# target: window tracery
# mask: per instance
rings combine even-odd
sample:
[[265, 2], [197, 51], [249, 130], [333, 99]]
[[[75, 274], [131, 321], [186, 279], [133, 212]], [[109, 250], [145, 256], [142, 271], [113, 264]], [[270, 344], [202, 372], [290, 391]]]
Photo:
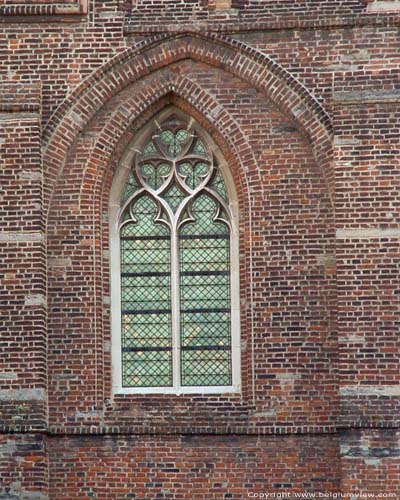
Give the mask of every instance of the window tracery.
[[225, 180], [221, 173], [216, 155], [193, 123], [171, 114], [161, 124], [154, 120], [153, 128], [140, 148], [136, 148], [130, 171], [120, 198], [121, 202], [118, 223], [120, 251], [120, 324], [121, 388], [162, 392], [163, 387], [179, 392], [198, 388], [225, 389], [238, 386], [238, 377], [233, 364], [239, 364], [237, 338], [233, 346], [232, 324], [237, 318], [237, 300], [233, 284], [238, 265], [232, 266], [232, 256], [236, 254], [236, 229]]

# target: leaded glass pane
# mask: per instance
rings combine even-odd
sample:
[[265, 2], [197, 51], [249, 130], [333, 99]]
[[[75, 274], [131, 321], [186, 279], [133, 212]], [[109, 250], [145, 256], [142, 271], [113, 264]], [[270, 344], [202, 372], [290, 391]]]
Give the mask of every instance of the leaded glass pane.
[[226, 189], [225, 183], [219, 170], [217, 170], [213, 180], [211, 186], [215, 192], [217, 192], [226, 202], [228, 201], [228, 197]]
[[142, 155], [145, 156], [150, 156], [156, 153], [157, 151], [153, 142], [154, 141], [149, 141], [143, 150]]
[[172, 382], [171, 302], [170, 291], [171, 274], [170, 257], [170, 234], [166, 225], [155, 221], [158, 211], [157, 204], [146, 195], [133, 202], [130, 212], [133, 218], [121, 227], [121, 254], [122, 340], [122, 376], [123, 386], [146, 387], [171, 386]]
[[181, 188], [174, 183], [174, 184], [167, 189], [168, 190], [164, 192], [162, 197], [166, 200], [168, 204], [175, 213], [182, 202], [187, 196], [188, 195], [184, 192], [183, 192]]
[[181, 230], [179, 240], [180, 253], [181, 343], [181, 385], [186, 386], [198, 385], [205, 386], [231, 385], [230, 279], [230, 237], [228, 224], [215, 220], [218, 213], [217, 203], [207, 195], [201, 194], [194, 202], [191, 211], [194, 222], [186, 223]]
[[198, 139], [195, 141], [194, 152], [201, 155], [206, 155], [207, 153], [206, 147], [205, 146], [203, 142], [199, 139]]
[[150, 187], [154, 189], [158, 189], [165, 181], [169, 174], [171, 169], [170, 165], [164, 162], [157, 162], [149, 163], [151, 162], [146, 162], [141, 165], [141, 173], [146, 182]]
[[138, 188], [137, 183], [132, 172], [129, 172], [128, 178], [127, 178], [121, 198], [121, 205], [132, 195], [135, 193]]
[[174, 130], [164, 130], [159, 134], [158, 138], [159, 147], [160, 151], [164, 151], [170, 158], [176, 158], [182, 154], [185, 148], [189, 145], [188, 141], [189, 137], [188, 131], [184, 129], [176, 129], [176, 125], [170, 123]]
[[186, 161], [182, 162], [178, 167], [178, 172], [180, 176], [183, 180], [186, 185], [193, 190], [197, 188], [206, 177], [211, 167], [210, 164], [203, 161], [199, 161], [196, 159], [191, 159], [189, 162], [186, 158]]

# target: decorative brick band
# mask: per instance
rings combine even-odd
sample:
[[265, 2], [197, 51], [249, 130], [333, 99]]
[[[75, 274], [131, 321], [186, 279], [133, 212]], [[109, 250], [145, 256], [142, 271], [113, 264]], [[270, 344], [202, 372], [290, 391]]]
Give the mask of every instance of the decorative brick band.
[[23, 82], [5, 81], [0, 83], [0, 113], [39, 113], [41, 108], [41, 81], [27, 82]]
[[268, 435], [285, 435], [304, 434], [308, 435], [319, 434], [333, 434], [337, 433], [337, 429], [332, 426], [298, 426], [274, 425], [257, 428], [245, 425], [241, 426], [221, 426], [203, 427], [191, 425], [187, 427], [175, 426], [170, 427], [166, 426], [124, 426], [119, 426], [54, 426], [49, 426], [47, 432], [50, 435], [116, 435], [120, 434], [137, 435], [179, 435], [183, 434], [188, 435], [253, 435], [257, 436]]
[[367, 12], [374, 13], [381, 13], [400, 12], [400, 1], [396, 0], [367, 0], [368, 3], [367, 8]]
[[400, 385], [369, 385], [367, 386], [354, 385], [350, 386], [342, 386], [340, 389], [340, 395], [343, 396], [363, 396], [367, 395], [384, 396], [400, 396]]
[[[259, 31], [298, 30], [313, 29], [317, 30], [324, 29], [368, 27], [385, 27], [398, 26], [400, 22], [399, 10], [384, 12], [370, 11], [364, 14], [335, 16], [320, 15], [319, 11], [317, 15], [287, 15], [277, 18], [272, 16], [268, 19], [256, 14], [238, 17], [236, 9], [232, 9], [224, 12], [232, 13], [222, 20], [218, 18], [196, 23], [196, 28], [207, 32], [228, 34]], [[162, 33], [182, 33], [187, 31], [188, 25], [183, 23], [181, 28], [175, 23], [168, 23], [157, 21], [145, 25], [139, 22], [135, 22], [128, 16], [123, 30], [125, 35], [140, 34], [156, 35]]]
[[346, 91], [334, 92], [333, 96], [333, 100], [338, 103], [351, 104], [378, 103], [396, 103], [400, 102], [400, 90], [393, 90], [369, 89], [371, 90], [355, 91]]
[[[10, 17], [19, 16], [17, 17], [32, 16], [43, 16], [66, 15], [82, 15], [87, 14], [87, 0], [79, 0], [75, 3], [62, 3], [62, 2], [54, 4], [16, 4], [0, 5], [0, 16]], [[3, 22], [7, 20], [4, 18]]]
[[257, 428], [244, 426], [233, 426], [222, 428], [214, 427], [173, 427], [169, 428], [164, 426], [155, 427], [109, 426], [55, 426], [41, 427], [15, 424], [7, 425], [0, 424], [0, 434], [14, 433], [23, 434], [29, 433], [53, 436], [78, 435], [156, 435], [164, 436], [169, 435], [243, 435], [263, 436], [264, 435], [314, 435], [331, 434], [340, 435], [343, 430], [352, 429], [360, 429], [377, 430], [381, 429], [392, 430], [396, 430], [400, 427], [390, 422], [371, 423], [367, 424], [359, 421], [353, 421], [335, 426], [282, 426], [276, 425]]
[[7, 390], [0, 390], [0, 401], [33, 401], [31, 400], [40, 401], [44, 401], [46, 398], [46, 393], [44, 389], [11, 389]]
[[337, 230], [336, 235], [337, 239], [343, 240], [346, 239], [357, 239], [396, 238], [400, 238], [400, 228], [360, 228], [361, 229], [353, 228], [350, 229], [341, 229]]
[[30, 232], [22, 231], [8, 232], [2, 231], [4, 232], [0, 232], [0, 241], [5, 242], [37, 242], [44, 241], [44, 234], [41, 232]]

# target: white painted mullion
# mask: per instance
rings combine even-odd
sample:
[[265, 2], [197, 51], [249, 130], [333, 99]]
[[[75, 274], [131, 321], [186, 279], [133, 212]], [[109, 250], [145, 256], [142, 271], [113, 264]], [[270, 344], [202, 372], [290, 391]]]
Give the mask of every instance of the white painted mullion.
[[[171, 225], [171, 308], [172, 330], [172, 358], [173, 380], [173, 387], [175, 391], [180, 391], [180, 307], [180, 287], [179, 252], [178, 227], [177, 220], [177, 213], [171, 217], [172, 224]], [[176, 165], [174, 160], [173, 165], [173, 169], [175, 172]]]

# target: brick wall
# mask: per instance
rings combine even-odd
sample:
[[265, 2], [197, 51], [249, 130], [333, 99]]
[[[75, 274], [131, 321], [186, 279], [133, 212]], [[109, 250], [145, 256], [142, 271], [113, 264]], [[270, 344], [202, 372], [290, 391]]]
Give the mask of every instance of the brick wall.
[[1, 124], [0, 134], [1, 160], [1, 220], [0, 239], [2, 270], [0, 311], [2, 324], [0, 341], [1, 357], [0, 428], [45, 428], [46, 396], [46, 328], [45, 323], [46, 277], [44, 226], [42, 203], [41, 127], [40, 102], [40, 83], [6, 83], [0, 84], [0, 102]]
[[[400, 51], [398, 14], [367, 13], [364, 1], [273, 1], [192, 2], [138, 0], [134, 2], [101, 1], [70, 5], [8, 2], [1, 6], [0, 51], [0, 175], [1, 211], [0, 246], [2, 270], [0, 281], [0, 498], [40, 499], [85, 498], [246, 498], [248, 491], [345, 492], [400, 493], [398, 452], [399, 380], [399, 93]], [[113, 396], [111, 388], [111, 348], [108, 243], [108, 199], [114, 175], [138, 131], [166, 106], [175, 106], [194, 119], [212, 136], [231, 168], [240, 206], [242, 394], [205, 396]]]
[[379, 494], [388, 498], [397, 498], [400, 486], [400, 478], [399, 471], [400, 467], [399, 432], [395, 430], [362, 430], [343, 433], [340, 444], [342, 455], [341, 465], [343, 490], [350, 493], [365, 491], [375, 495], [379, 498]]
[[44, 500], [48, 498], [48, 469], [46, 439], [43, 435], [25, 434], [0, 434], [0, 497], [8, 500], [17, 499], [29, 500], [27, 499]]
[[[333, 492], [339, 489], [339, 472], [335, 440], [330, 437], [246, 437], [242, 436], [216, 437], [181, 436], [177, 437], [156, 436], [150, 437], [126, 437], [50, 439], [51, 475], [54, 479], [51, 488], [51, 498], [62, 500], [90, 498], [101, 500], [112, 498], [118, 500], [133, 498], [145, 500], [159, 498], [223, 499], [246, 499], [248, 493], [279, 493], [290, 490], [296, 492]], [[266, 470], [270, 479], [266, 481]]]

